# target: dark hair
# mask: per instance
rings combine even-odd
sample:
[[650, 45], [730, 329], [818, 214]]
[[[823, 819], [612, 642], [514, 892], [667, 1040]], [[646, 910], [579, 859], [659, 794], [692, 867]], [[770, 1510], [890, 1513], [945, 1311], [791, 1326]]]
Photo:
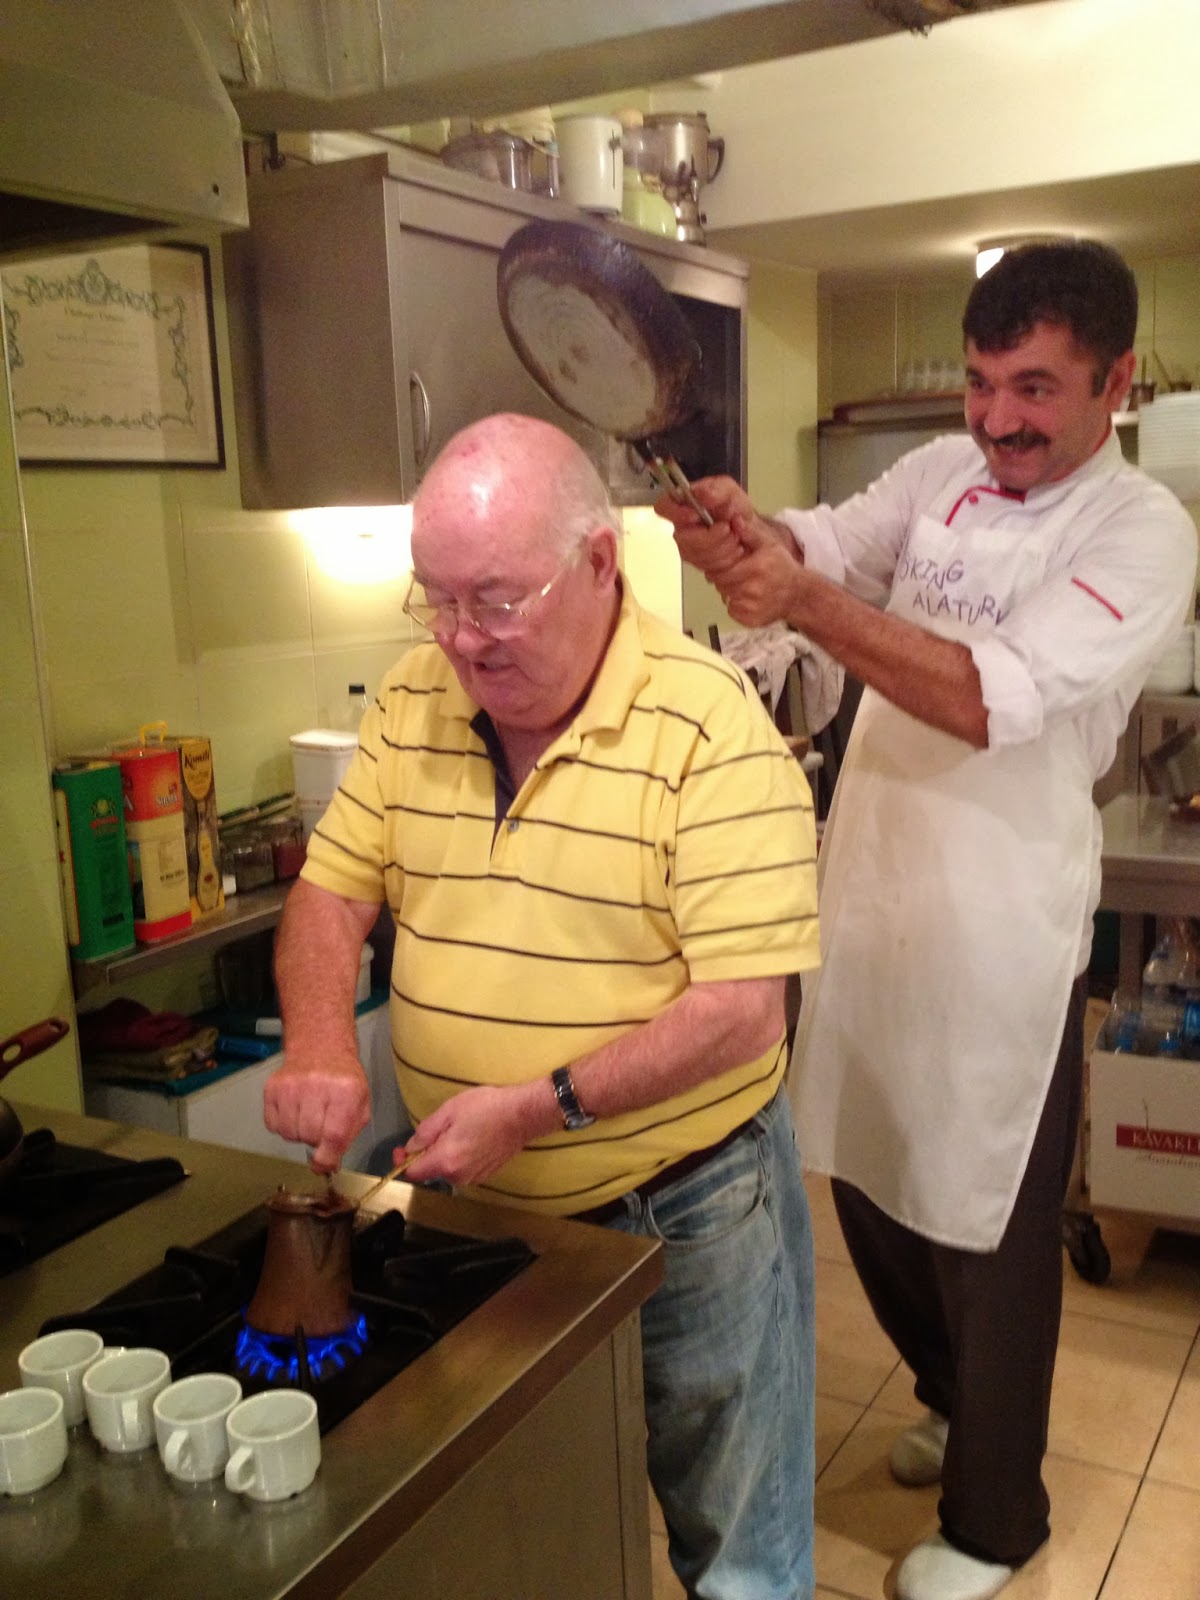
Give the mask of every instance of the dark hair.
[[974, 284], [962, 320], [963, 335], [983, 351], [1010, 350], [1041, 321], [1067, 326], [1077, 343], [1097, 359], [1096, 392], [1100, 392], [1113, 362], [1133, 346], [1137, 322], [1138, 298], [1135, 277], [1121, 256], [1110, 247], [1089, 239], [1058, 242], [1033, 242], [1010, 250]]

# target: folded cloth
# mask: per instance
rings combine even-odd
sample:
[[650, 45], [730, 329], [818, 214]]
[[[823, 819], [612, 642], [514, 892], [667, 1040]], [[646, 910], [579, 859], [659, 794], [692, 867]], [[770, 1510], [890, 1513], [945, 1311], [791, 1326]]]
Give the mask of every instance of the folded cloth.
[[118, 998], [96, 1011], [80, 1015], [77, 1022], [84, 1073], [93, 1076], [124, 1076], [162, 1080], [182, 1077], [213, 1067], [218, 1030], [177, 1012], [155, 1012], [132, 999]]
[[794, 661], [799, 663], [805, 730], [793, 729], [795, 733], [806, 732], [811, 735], [818, 733], [834, 718], [842, 696], [845, 671], [828, 654], [784, 622], [777, 622], [758, 629], [721, 630], [718, 635], [720, 652], [745, 670], [752, 671], [760, 690], [765, 686], [770, 699], [763, 695], [773, 716], [776, 712], [789, 667]]
[[197, 1031], [195, 1022], [183, 1014], [172, 1012], [152, 1012], [148, 1007], [131, 999], [117, 998], [98, 1010], [79, 1015], [78, 1026], [81, 1053], [85, 1055], [104, 1051], [141, 1052], [153, 1051], [191, 1038]]
[[188, 1039], [147, 1051], [119, 1050], [89, 1052], [81, 1057], [85, 1076], [99, 1078], [134, 1078], [155, 1081], [171, 1081], [208, 1070], [216, 1066], [215, 1051], [218, 1039], [218, 1031], [213, 1025], [194, 1030]]

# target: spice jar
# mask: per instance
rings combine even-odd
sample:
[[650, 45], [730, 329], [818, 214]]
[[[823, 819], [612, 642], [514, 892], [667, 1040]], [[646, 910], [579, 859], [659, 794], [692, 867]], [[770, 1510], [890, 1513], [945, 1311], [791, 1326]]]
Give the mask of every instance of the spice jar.
[[271, 883], [275, 880], [274, 858], [270, 840], [256, 835], [239, 837], [222, 850], [222, 858], [225, 868], [233, 872], [238, 894], [244, 893]]
[[279, 881], [291, 880], [297, 876], [305, 860], [306, 851], [301, 822], [299, 816], [286, 816], [266, 822], [262, 828], [263, 835], [269, 840], [272, 852], [274, 877]]

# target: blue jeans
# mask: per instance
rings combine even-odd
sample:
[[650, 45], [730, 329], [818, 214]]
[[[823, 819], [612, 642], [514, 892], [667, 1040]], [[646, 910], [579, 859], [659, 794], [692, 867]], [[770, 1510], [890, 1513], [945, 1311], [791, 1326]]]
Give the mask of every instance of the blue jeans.
[[664, 1247], [665, 1281], [641, 1312], [649, 1476], [667, 1521], [671, 1563], [693, 1600], [810, 1600], [813, 1595], [814, 1395], [814, 1275], [811, 1224], [786, 1093], [781, 1089], [740, 1136], [699, 1169], [645, 1199], [633, 1193], [622, 1198], [627, 1212], [608, 1226], [658, 1239]]

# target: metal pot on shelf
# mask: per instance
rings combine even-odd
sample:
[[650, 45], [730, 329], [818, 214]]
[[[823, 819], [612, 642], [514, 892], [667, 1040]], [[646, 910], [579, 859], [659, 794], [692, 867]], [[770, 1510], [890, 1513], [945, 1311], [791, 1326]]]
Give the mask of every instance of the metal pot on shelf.
[[531, 165], [532, 147], [524, 138], [502, 131], [468, 133], [450, 141], [441, 150], [440, 159], [447, 166], [469, 172], [517, 191], [532, 192], [534, 188]]
[[661, 163], [659, 175], [663, 193], [674, 209], [676, 220], [676, 236], [685, 242], [704, 243], [704, 215], [698, 202], [701, 189], [714, 181], [722, 168], [725, 151], [725, 139], [711, 137], [705, 113], [664, 113], [653, 113], [644, 118], [644, 128], [658, 134], [661, 141]]

